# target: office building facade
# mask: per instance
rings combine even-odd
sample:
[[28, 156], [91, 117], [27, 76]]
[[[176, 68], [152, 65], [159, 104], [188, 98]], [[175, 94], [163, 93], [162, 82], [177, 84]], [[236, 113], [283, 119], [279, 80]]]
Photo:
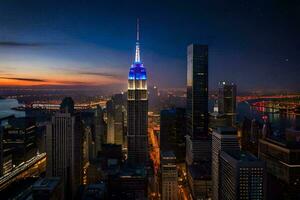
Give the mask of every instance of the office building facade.
[[246, 152], [240, 151], [221, 151], [220, 156], [220, 178], [219, 187], [221, 192], [220, 193], [219, 199], [246, 199], [261, 200], [266, 199], [266, 171], [265, 162], [259, 160], [253, 155]]
[[279, 198], [296, 199], [300, 198], [299, 190], [300, 192], [300, 142], [297, 142], [297, 140], [290, 140], [286, 138], [280, 138], [273, 136], [259, 139], [259, 147], [258, 154], [260, 159], [265, 161], [267, 169], [268, 176], [272, 179], [276, 186], [272, 186], [274, 187], [278, 186], [282, 191], [272, 191], [275, 192], [279, 192], [277, 197]]
[[212, 136], [212, 166], [211, 164], [212, 172], [212, 190], [213, 198], [214, 200], [218, 200], [219, 199], [220, 189], [219, 185], [220, 179], [219, 169], [220, 163], [219, 159], [221, 150], [222, 151], [228, 150], [232, 151], [236, 150], [240, 150], [240, 149], [237, 137], [237, 130], [233, 128], [226, 127], [222, 128], [219, 128], [213, 131]]
[[70, 98], [65, 98], [62, 102], [60, 111], [55, 114], [52, 118], [50, 123], [47, 126], [46, 138], [47, 144], [46, 150], [47, 154], [47, 169], [46, 173], [47, 177], [61, 177], [65, 190], [65, 194], [70, 196], [67, 198], [73, 198], [76, 193], [78, 188], [82, 181], [82, 177], [83, 171], [82, 167], [83, 165], [83, 136], [84, 130], [81, 122], [80, 115], [74, 112], [74, 101]]

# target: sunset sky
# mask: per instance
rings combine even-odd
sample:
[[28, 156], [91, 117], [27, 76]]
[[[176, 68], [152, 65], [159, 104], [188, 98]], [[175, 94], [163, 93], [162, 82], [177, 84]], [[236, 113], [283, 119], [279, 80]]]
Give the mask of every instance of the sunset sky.
[[139, 17], [141, 22], [141, 58], [148, 71], [149, 82], [163, 88], [185, 87], [186, 81], [186, 46], [191, 43], [201, 43], [209, 45], [209, 68], [210, 88], [216, 88], [218, 81], [225, 80], [236, 82], [240, 90], [300, 90], [300, 47], [300, 4], [295, 1], [285, 1], [275, 0], [263, 1], [259, 0], [205, 1], [173, 1], [169, 0], [163, 1], [99, 1], [25, 0], [1, 0], [0, 8], [0, 86], [59, 85], [85, 85], [89, 86], [126, 85], [127, 74], [134, 57], [136, 17]]

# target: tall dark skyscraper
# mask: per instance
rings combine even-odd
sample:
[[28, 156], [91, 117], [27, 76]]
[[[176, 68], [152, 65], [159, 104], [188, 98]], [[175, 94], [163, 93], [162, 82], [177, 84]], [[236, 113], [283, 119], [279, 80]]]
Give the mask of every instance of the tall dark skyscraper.
[[192, 44], [188, 46], [187, 53], [187, 110], [186, 114], [187, 120], [187, 129], [188, 135], [187, 140], [186, 159], [188, 164], [202, 160], [210, 159], [211, 156], [210, 151], [210, 138], [208, 132], [208, 46], [206, 45]]
[[135, 60], [130, 68], [128, 79], [128, 115], [127, 113], [128, 133], [127, 135], [128, 139], [128, 162], [131, 164], [139, 164], [146, 165], [148, 158], [148, 151], [147, 124], [148, 105], [147, 84], [147, 80], [146, 69], [143, 65], [140, 58], [139, 32], [139, 22], [137, 25], [137, 38], [136, 47]]

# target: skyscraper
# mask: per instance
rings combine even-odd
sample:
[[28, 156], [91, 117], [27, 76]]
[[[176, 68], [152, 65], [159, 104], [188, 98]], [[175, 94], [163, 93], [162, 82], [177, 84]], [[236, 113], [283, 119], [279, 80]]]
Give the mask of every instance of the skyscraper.
[[218, 104], [218, 110], [220, 114], [224, 114], [226, 117], [228, 126], [233, 126], [235, 125], [236, 117], [236, 85], [232, 83], [230, 84], [224, 81], [223, 81], [219, 83], [219, 87]]
[[187, 53], [187, 110], [186, 114], [187, 120], [187, 129], [188, 135], [186, 139], [186, 160], [188, 164], [192, 164], [193, 162], [206, 161], [211, 159], [211, 139], [208, 133], [208, 46], [206, 45], [192, 44], [188, 46]]
[[221, 150], [222, 151], [227, 151], [227, 150], [231, 151], [240, 150], [240, 149], [237, 137], [237, 130], [233, 128], [228, 127], [224, 128], [219, 128], [212, 133], [212, 188], [213, 198], [214, 200], [218, 200], [219, 198], [220, 186], [219, 188], [220, 174], [219, 168], [220, 164], [220, 159], [219, 159]]
[[136, 48], [135, 59], [130, 69], [128, 77], [128, 95], [127, 99], [128, 101], [127, 114], [128, 132], [127, 136], [128, 142], [128, 162], [131, 164], [139, 164], [146, 165], [148, 158], [148, 149], [147, 126], [148, 103], [147, 84], [147, 80], [146, 69], [143, 65], [140, 58], [139, 32], [139, 25], [137, 22], [137, 37]]
[[46, 148], [47, 156], [47, 177], [61, 177], [63, 182], [66, 194], [68, 198], [73, 198], [79, 185], [81, 184], [82, 176], [83, 147], [83, 128], [82, 123], [80, 117], [81, 116], [74, 112], [74, 101], [70, 98], [66, 98], [62, 101], [60, 111], [55, 114], [52, 118], [51, 122], [47, 126], [46, 141], [47, 139], [47, 150]]

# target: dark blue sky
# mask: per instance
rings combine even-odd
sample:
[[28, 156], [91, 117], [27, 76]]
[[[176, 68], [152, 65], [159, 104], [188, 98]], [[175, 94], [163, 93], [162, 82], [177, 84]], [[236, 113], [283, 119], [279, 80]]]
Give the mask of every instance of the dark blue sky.
[[215, 88], [219, 80], [227, 80], [236, 82], [240, 90], [300, 90], [300, 26], [300, 4], [295, 1], [272, 0], [268, 1], [257, 0], [205, 1], [182, 1], [141, 1], [79, 1], [1, 0], [0, 5], [0, 79], [6, 80], [27, 81], [36, 80], [36, 83], [75, 84], [90, 84], [97, 85], [113, 84], [125, 86], [128, 70], [133, 60], [135, 43], [135, 28], [136, 18], [140, 16], [141, 26], [141, 58], [148, 70], [150, 84], [155, 84], [162, 88], [185, 87], [186, 77], [186, 46], [191, 43], [201, 43], [209, 45], [209, 63], [210, 89]]

